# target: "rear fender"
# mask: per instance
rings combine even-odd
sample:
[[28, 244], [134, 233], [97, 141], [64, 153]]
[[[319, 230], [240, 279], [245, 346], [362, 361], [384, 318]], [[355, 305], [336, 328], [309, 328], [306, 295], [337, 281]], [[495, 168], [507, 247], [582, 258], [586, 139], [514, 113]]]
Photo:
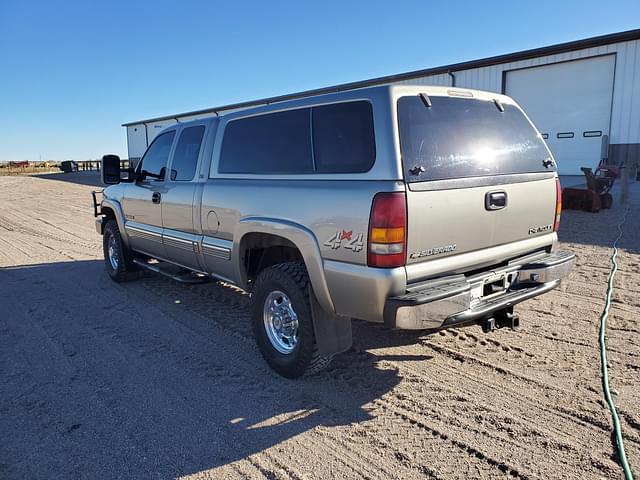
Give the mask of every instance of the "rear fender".
[[316, 297], [319, 304], [326, 312], [333, 314], [335, 311], [328, 288], [323, 268], [323, 263], [318, 242], [314, 234], [307, 228], [302, 225], [290, 221], [265, 217], [247, 217], [240, 220], [234, 239], [232, 254], [232, 261], [236, 271], [235, 277], [239, 279], [242, 287], [247, 288], [247, 279], [242, 268], [242, 260], [240, 256], [240, 247], [243, 237], [250, 233], [264, 233], [282, 237], [292, 242], [301, 253]]

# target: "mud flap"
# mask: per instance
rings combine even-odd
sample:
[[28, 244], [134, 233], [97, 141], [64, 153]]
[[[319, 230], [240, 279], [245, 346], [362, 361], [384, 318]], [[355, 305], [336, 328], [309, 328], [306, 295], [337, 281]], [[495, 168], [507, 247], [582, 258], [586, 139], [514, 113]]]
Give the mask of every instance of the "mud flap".
[[352, 344], [352, 335], [351, 318], [328, 313], [321, 307], [313, 294], [310, 294], [311, 300], [312, 316], [315, 336], [319, 354], [328, 356], [343, 352], [349, 349]]

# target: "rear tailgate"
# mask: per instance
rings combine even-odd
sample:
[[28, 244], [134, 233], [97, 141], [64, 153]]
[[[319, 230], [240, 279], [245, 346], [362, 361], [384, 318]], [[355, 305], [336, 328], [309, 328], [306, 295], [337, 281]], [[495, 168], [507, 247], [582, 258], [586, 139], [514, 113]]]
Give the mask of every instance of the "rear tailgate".
[[[485, 186], [451, 190], [415, 191], [410, 186], [407, 192], [408, 224], [407, 263], [409, 264], [492, 247], [550, 233], [552, 229], [555, 212], [556, 186], [554, 177], [534, 181], [493, 186]], [[506, 195], [506, 207], [495, 210], [488, 210], [485, 205], [486, 198], [493, 193]]]
[[515, 104], [476, 99], [436, 96], [426, 99], [417, 96], [405, 96], [398, 100], [400, 136], [407, 191], [407, 266], [485, 249], [487, 255], [473, 255], [474, 263], [466, 266], [467, 271], [487, 262], [498, 262], [514, 256], [514, 248], [499, 250], [490, 248], [522, 242], [522, 248], [516, 254], [526, 254], [532, 243], [525, 240], [547, 235], [551, 244], [556, 202], [556, 173], [551, 154], [533, 126]]

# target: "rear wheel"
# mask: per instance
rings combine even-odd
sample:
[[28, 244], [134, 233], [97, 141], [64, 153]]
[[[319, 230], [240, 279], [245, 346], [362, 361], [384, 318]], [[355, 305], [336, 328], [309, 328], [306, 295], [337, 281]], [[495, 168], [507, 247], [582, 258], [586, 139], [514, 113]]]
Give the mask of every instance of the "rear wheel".
[[111, 219], [107, 222], [104, 228], [103, 239], [103, 249], [106, 269], [108, 274], [114, 281], [119, 282], [125, 281], [131, 279], [132, 272], [136, 270], [135, 264], [133, 262], [133, 255], [131, 251], [124, 246], [116, 220]]
[[252, 296], [253, 306], [253, 329], [260, 352], [270, 366], [281, 375], [288, 378], [294, 378], [315, 373], [323, 369], [329, 364], [331, 357], [320, 355], [317, 350], [314, 332], [310, 300], [311, 286], [306, 269], [302, 263], [282, 263], [263, 270], [258, 276]]

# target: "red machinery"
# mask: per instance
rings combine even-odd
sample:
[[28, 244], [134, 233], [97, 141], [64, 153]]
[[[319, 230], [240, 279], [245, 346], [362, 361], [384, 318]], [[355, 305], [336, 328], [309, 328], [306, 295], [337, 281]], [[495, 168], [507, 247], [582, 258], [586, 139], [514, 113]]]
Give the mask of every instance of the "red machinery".
[[619, 177], [622, 166], [614, 166], [604, 165], [601, 163], [597, 168], [595, 173], [588, 167], [581, 167], [586, 179], [587, 188], [564, 188], [562, 194], [563, 208], [570, 209], [583, 210], [593, 212], [598, 212], [601, 208], [606, 209], [611, 208], [613, 201], [613, 196], [609, 193], [613, 186], [615, 179]]

